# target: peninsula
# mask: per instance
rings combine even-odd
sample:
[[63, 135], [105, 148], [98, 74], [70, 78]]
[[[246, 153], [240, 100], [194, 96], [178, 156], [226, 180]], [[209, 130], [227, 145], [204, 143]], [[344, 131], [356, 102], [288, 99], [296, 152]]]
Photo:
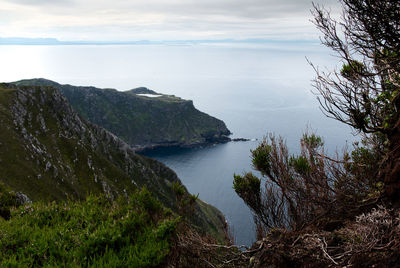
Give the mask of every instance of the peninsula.
[[81, 117], [97, 125], [102, 127], [116, 135], [126, 142], [136, 151], [161, 147], [175, 146], [184, 147], [194, 147], [231, 141], [229, 137], [230, 133], [224, 122], [196, 109], [191, 100], [185, 100], [175, 96], [158, 93], [143, 87], [125, 91], [118, 91], [114, 89], [102, 89], [94, 87], [88, 87], [64, 85], [45, 79], [31, 79], [14, 82], [17, 86], [30, 86], [53, 87], [57, 89], [66, 97], [73, 108]]

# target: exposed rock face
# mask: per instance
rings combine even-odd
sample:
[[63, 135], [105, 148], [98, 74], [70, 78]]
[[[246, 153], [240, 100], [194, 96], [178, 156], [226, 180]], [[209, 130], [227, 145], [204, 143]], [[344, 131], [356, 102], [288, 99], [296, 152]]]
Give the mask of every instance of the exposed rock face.
[[[138, 187], [146, 186], [166, 207], [176, 208], [176, 197], [171, 184], [180, 181], [174, 172], [160, 162], [137, 155], [128, 144], [106, 130], [82, 119], [74, 111], [65, 98], [59, 91], [51, 87], [35, 86], [17, 86], [10, 84], [0, 84], [0, 181], [15, 192], [20, 192], [22, 203], [31, 200], [64, 200], [68, 198], [83, 198], [89, 193], [103, 193], [110, 198], [127, 195]], [[225, 223], [219, 219], [211, 222], [198, 204], [196, 211], [198, 225], [206, 228], [212, 226], [220, 230]], [[215, 208], [212, 213], [220, 214]]]
[[121, 138], [137, 150], [162, 146], [177, 146], [190, 147], [214, 143], [225, 142], [230, 140], [228, 136], [230, 132], [224, 122], [197, 110], [194, 106], [192, 101], [184, 100], [178, 97], [160, 94], [146, 88], [139, 88], [124, 92], [120, 92], [114, 89], [101, 89], [93, 87], [79, 87], [68, 85], [61, 85], [55, 82], [43, 79], [34, 79], [14, 82], [18, 85], [29, 85], [52, 86], [58, 89], [69, 101], [74, 109], [84, 118], [108, 130]]
[[32, 202], [25, 194], [18, 192], [16, 194], [15, 192], [16, 204], [18, 205], [22, 205], [27, 203], [31, 203]]

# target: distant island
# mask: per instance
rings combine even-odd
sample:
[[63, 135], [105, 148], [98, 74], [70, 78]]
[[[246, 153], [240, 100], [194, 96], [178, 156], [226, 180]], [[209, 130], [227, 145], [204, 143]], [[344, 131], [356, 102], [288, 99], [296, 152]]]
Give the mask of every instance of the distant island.
[[192, 101], [182, 99], [172, 95], [161, 94], [143, 87], [122, 92], [114, 89], [102, 89], [94, 87], [83, 87], [68, 85], [62, 85], [56, 82], [44, 79], [30, 79], [12, 83], [19, 86], [32, 86], [53, 87], [59, 90], [67, 99], [76, 112], [85, 119], [106, 129], [121, 138], [137, 151], [161, 147], [177, 146], [182, 147], [193, 147], [231, 141], [228, 137], [231, 133], [224, 122], [200, 111], [195, 108]]

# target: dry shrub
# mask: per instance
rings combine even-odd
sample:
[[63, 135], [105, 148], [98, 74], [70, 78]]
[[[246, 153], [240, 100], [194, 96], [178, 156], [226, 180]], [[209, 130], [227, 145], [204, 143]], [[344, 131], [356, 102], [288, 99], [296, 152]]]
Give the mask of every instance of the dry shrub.
[[164, 267], [197, 267], [201, 268], [216, 267], [246, 267], [250, 259], [249, 252], [242, 250], [247, 247], [236, 246], [231, 243], [220, 243], [214, 238], [209, 235], [202, 235], [193, 228], [185, 224], [182, 224], [173, 241], [173, 246], [169, 257], [168, 258], [168, 262]]
[[253, 257], [256, 267], [264, 267], [268, 266], [273, 267], [400, 267], [400, 210], [388, 209], [382, 206], [357, 216], [355, 221], [348, 221], [344, 227], [338, 230], [331, 232], [323, 231], [311, 228], [306, 228], [298, 232], [275, 229], [271, 230], [267, 237], [257, 242], [252, 248], [261, 248], [261, 250], [256, 251]]
[[343, 242], [340, 246], [343, 252], [337, 255], [336, 259], [340, 260], [344, 264], [360, 265], [368, 263], [374, 264], [389, 265], [392, 267], [398, 267], [400, 264], [400, 211], [379, 206], [380, 207], [372, 209], [369, 213], [364, 213], [356, 217], [356, 221], [350, 224], [335, 234], [343, 238]]

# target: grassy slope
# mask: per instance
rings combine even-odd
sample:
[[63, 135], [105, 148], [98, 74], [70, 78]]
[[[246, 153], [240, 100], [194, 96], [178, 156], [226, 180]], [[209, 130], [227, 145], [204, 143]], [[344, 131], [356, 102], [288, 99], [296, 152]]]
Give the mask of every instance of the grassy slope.
[[[71, 198], [84, 199], [88, 193], [109, 195], [109, 197], [126, 196], [133, 192], [137, 187], [146, 186], [166, 207], [176, 209], [176, 198], [171, 186], [171, 182], [180, 182], [175, 173], [159, 162], [137, 155], [123, 142], [103, 129], [81, 120], [72, 110], [60, 93], [51, 88], [27, 87], [18, 88], [8, 84], [1, 84], [0, 92], [0, 181], [13, 190], [22, 192], [33, 200], [65, 200]], [[222, 236], [224, 224], [220, 219], [215, 220], [209, 219], [201, 207], [197, 205], [194, 220], [202, 230], [212, 231], [216, 235]], [[216, 216], [221, 214], [215, 210]]]
[[[120, 195], [124, 190], [131, 190], [136, 188], [136, 184], [144, 184], [144, 180], [147, 176], [149, 181], [156, 178], [150, 172], [141, 172], [139, 164], [144, 162], [139, 156], [132, 154], [130, 160], [138, 163], [138, 166], [130, 170], [129, 175], [122, 169], [129, 164], [124, 155], [125, 151], [115, 148], [107, 147], [109, 155], [104, 154], [105, 148], [109, 145], [104, 141], [98, 143], [95, 148], [90, 145], [94, 141], [90, 136], [95, 130], [78, 119], [72, 116], [73, 124], [77, 124], [78, 129], [74, 130], [69, 126], [60, 124], [60, 119], [69, 116], [69, 110], [65, 111], [69, 107], [61, 107], [64, 103], [58, 104], [52, 103], [52, 99], [46, 99], [46, 95], [52, 94], [51, 88], [44, 91], [24, 89], [27, 93], [25, 97], [32, 93], [35, 99], [26, 102], [26, 110], [18, 114], [28, 113], [20, 118], [24, 122], [16, 127], [14, 122], [20, 120], [15, 118], [16, 111], [9, 107], [15, 107], [16, 90], [0, 88], [2, 114], [0, 115], [1, 125], [0, 137], [3, 147], [0, 151], [0, 159], [4, 164], [0, 166], [1, 179], [5, 184], [13, 189], [18, 189], [34, 200], [60, 200], [68, 197], [83, 198], [88, 192], [96, 193], [103, 192], [105, 188], [110, 188], [109, 195]], [[46, 130], [41, 129], [38, 118], [45, 118], [45, 124]], [[45, 99], [44, 103], [36, 103], [41, 99]]]

